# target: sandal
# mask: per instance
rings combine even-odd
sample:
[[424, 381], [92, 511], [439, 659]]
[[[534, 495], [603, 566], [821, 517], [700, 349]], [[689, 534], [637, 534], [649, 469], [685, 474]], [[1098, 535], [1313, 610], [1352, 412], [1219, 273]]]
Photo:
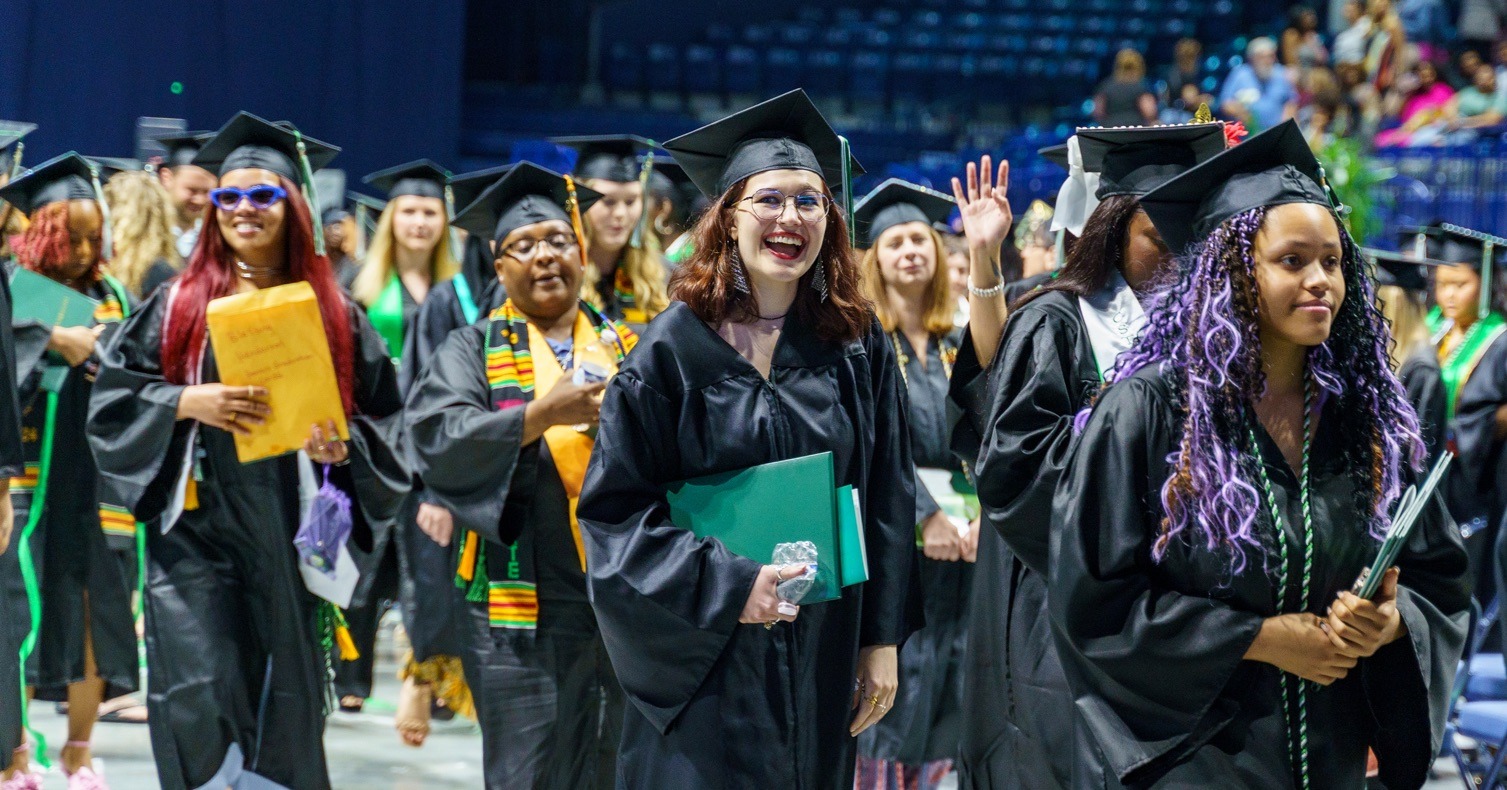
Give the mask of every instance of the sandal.
[[430, 723], [429, 718], [432, 702], [432, 690], [429, 684], [416, 682], [412, 677], [405, 679], [400, 694], [398, 707], [394, 720], [394, 724], [402, 741], [409, 746], [417, 748], [422, 746], [430, 732]]
[[340, 698], [339, 703], [339, 708], [343, 713], [358, 714], [362, 712], [365, 704], [365, 698], [354, 695], [347, 695]]
[[[108, 786], [93, 766], [91, 759], [91, 764], [87, 764], [70, 773], [64, 767], [63, 771], [67, 779], [67, 790], [109, 790]], [[89, 741], [66, 741], [64, 748], [65, 752], [69, 748], [88, 750], [91, 745]]]
[[132, 695], [126, 695], [102, 703], [99, 710], [98, 723], [115, 723], [146, 724], [148, 720], [147, 706]]
[[[42, 774], [29, 764], [25, 770], [18, 770], [9, 777], [0, 781], [0, 790], [43, 790]], [[27, 743], [14, 749], [12, 766], [14, 767], [16, 759], [23, 755], [29, 755], [31, 750], [31, 744]]]

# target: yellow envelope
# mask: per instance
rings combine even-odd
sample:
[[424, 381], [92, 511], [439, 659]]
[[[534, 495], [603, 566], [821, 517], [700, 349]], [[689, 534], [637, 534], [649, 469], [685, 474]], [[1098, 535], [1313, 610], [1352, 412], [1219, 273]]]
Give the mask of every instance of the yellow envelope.
[[349, 436], [332, 360], [316, 295], [308, 282], [297, 282], [212, 300], [206, 309], [206, 319], [221, 382], [233, 386], [259, 386], [268, 389], [272, 415], [264, 425], [252, 426], [249, 434], [235, 436], [238, 459], [243, 463], [299, 451], [309, 437], [312, 425], [334, 421], [342, 441]]

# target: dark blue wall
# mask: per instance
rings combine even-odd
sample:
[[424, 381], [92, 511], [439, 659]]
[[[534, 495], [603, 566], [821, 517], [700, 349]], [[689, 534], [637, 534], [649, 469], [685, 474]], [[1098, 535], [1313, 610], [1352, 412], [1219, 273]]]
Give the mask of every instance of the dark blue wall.
[[[191, 128], [216, 128], [237, 110], [246, 109], [268, 118], [292, 120], [306, 133], [345, 148], [333, 165], [358, 174], [425, 155], [447, 164], [456, 160], [459, 134], [465, 0], [0, 0], [0, 118], [36, 122], [42, 127], [27, 140], [27, 160], [33, 163], [70, 149], [101, 155], [130, 155], [136, 119], [141, 116], [186, 117]], [[183, 93], [174, 95], [169, 86], [181, 81]]]

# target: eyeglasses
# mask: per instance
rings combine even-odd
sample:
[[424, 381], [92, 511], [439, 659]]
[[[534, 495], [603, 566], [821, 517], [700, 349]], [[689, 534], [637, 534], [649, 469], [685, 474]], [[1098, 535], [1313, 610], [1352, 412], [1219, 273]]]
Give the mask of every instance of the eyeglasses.
[[527, 262], [538, 256], [541, 250], [546, 247], [555, 254], [562, 254], [576, 247], [578, 242], [572, 234], [556, 233], [542, 239], [530, 238], [521, 238], [502, 248], [503, 253], [522, 262]]
[[784, 212], [786, 205], [793, 202], [796, 215], [802, 222], [813, 223], [825, 217], [830, 203], [829, 198], [823, 193], [810, 191], [788, 196], [776, 190], [760, 190], [753, 195], [734, 201], [734, 205], [745, 201], [749, 203], [748, 211], [759, 220], [767, 222], [777, 220]]
[[216, 207], [224, 211], [232, 211], [238, 208], [243, 200], [249, 200], [252, 206], [259, 210], [266, 210], [287, 197], [287, 192], [281, 186], [262, 184], [243, 189], [233, 187], [224, 187], [211, 190], [208, 195]]

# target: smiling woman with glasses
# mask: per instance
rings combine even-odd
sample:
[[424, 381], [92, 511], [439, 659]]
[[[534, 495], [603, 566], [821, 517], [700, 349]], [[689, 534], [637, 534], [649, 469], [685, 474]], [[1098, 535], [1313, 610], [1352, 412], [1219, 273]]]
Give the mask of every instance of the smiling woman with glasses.
[[[302, 498], [313, 495], [314, 464], [324, 464], [327, 483], [349, 497], [354, 528], [351, 545], [371, 545], [371, 533], [389, 527], [408, 477], [387, 440], [401, 403], [385, 346], [364, 314], [343, 296], [317, 240], [309, 206], [302, 193], [314, 168], [329, 162], [338, 150], [292, 129], [242, 112], [207, 142], [194, 161], [218, 174], [219, 183], [189, 263], [180, 278], [154, 293], [123, 325], [105, 350], [90, 406], [89, 438], [102, 473], [147, 532], [146, 636], [150, 678], [148, 705], [159, 782], [170, 790], [242, 784], [254, 775], [270, 787], [329, 788], [323, 741], [327, 638], [339, 614], [306, 589], [292, 537], [299, 528]], [[255, 430], [270, 412], [267, 389], [219, 384], [218, 364], [204, 324], [207, 307], [213, 299], [300, 281], [308, 282], [317, 298], [351, 439], [342, 442], [331, 424], [313, 426], [300, 454], [240, 463], [234, 438]]]
[[481, 728], [486, 787], [610, 788], [624, 697], [607, 657], [587, 593], [586, 562], [574, 509], [594, 444], [603, 383], [634, 345], [637, 337], [624, 324], [611, 320], [579, 296], [585, 262], [573, 220], [600, 198], [596, 193], [526, 161], [515, 166], [456, 216], [455, 225], [495, 244], [494, 267], [508, 299], [486, 319], [451, 332], [415, 383], [406, 406], [416, 468], [430, 501], [445, 512], [445, 542], [456, 545], [455, 581], [465, 592], [468, 647], [461, 657]]
[[[831, 201], [829, 183], [841, 183], [845, 146], [803, 92], [793, 91], [665, 144], [714, 205], [694, 229], [695, 254], [678, 268], [670, 286], [676, 301], [657, 319], [606, 392], [598, 440], [579, 509], [593, 602], [608, 651], [628, 699], [617, 771], [618, 787], [853, 787], [854, 737], [884, 717], [896, 700], [898, 646], [914, 627], [914, 476], [895, 353], [864, 297], [842, 214]], [[844, 589], [839, 599], [797, 607], [777, 597], [777, 584], [805, 566], [770, 564], [773, 558], [736, 556], [717, 537], [700, 537], [671, 518], [665, 489], [675, 481], [830, 452], [837, 485], [852, 485], [861, 508], [869, 580]]]

